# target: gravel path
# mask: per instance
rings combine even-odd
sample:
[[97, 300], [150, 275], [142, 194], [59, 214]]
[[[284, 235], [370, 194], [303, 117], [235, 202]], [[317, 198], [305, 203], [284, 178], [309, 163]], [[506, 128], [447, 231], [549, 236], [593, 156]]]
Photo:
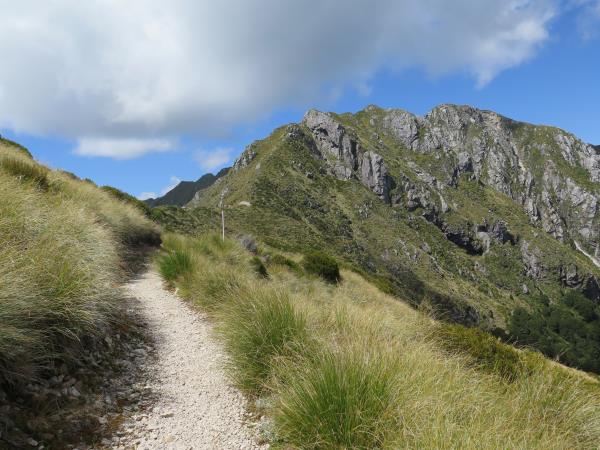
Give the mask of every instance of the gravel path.
[[246, 402], [243, 396], [230, 385], [223, 371], [224, 351], [211, 335], [211, 325], [202, 315], [192, 310], [176, 295], [164, 289], [159, 274], [151, 271], [126, 285], [127, 292], [141, 303], [140, 313], [148, 323], [149, 332], [155, 342], [156, 356], [149, 371], [151, 378], [147, 383], [158, 398], [149, 411], [135, 413], [122, 427], [126, 434], [120, 441], [117, 448], [157, 449], [251, 449], [269, 448], [257, 444], [251, 422], [246, 410]]

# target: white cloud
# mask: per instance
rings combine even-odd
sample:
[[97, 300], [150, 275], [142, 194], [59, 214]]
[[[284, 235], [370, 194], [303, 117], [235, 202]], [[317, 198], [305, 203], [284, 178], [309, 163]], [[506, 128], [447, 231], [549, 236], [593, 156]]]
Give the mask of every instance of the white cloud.
[[600, 37], [600, 0], [573, 0], [576, 2], [576, 6], [581, 6], [577, 22], [578, 30], [583, 40], [589, 41]]
[[177, 186], [181, 181], [182, 180], [177, 177], [173, 176], [170, 177], [170, 182], [166, 187], [161, 190], [160, 195], [161, 196], [163, 196]]
[[115, 138], [117, 139], [107, 138], [80, 138], [74, 153], [85, 156], [95, 156], [108, 157], [116, 159], [129, 159], [138, 157], [150, 152], [162, 152], [171, 150], [175, 147], [172, 141], [161, 139]]
[[178, 177], [172, 176], [170, 178], [169, 184], [162, 189], [158, 195], [154, 192], [143, 192], [138, 195], [138, 199], [143, 200], [160, 197], [166, 194], [178, 185], [182, 181]]
[[220, 167], [231, 161], [234, 154], [234, 148], [228, 148], [221, 147], [209, 150], [200, 149], [195, 152], [194, 157], [198, 164], [203, 170], [210, 171]]
[[[379, 70], [420, 67], [435, 77], [457, 71], [470, 73], [479, 86], [489, 82], [495, 75], [532, 57], [548, 35], [548, 25], [555, 12], [555, 0], [315, 0], [293, 1], [267, 0], [224, 0], [217, 2], [186, 0], [130, 0], [126, 6], [115, 0], [82, 1], [56, 0], [51, 2], [0, 0], [0, 90], [1, 96], [0, 127], [36, 134], [52, 134], [81, 141], [78, 149], [81, 154], [131, 158], [149, 151], [165, 151], [164, 136], [192, 135], [215, 136], [228, 131], [233, 126], [258, 120], [277, 108], [292, 105], [311, 106], [321, 99], [354, 87], [367, 96], [370, 78]], [[89, 136], [102, 136], [94, 142]]]
[[138, 199], [141, 200], [145, 200], [157, 197], [155, 192], [142, 192], [142, 193], [138, 195]]

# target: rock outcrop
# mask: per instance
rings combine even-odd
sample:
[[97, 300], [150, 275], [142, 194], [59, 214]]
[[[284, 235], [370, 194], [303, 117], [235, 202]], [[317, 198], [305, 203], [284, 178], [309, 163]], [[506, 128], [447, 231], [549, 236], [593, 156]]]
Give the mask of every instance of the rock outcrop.
[[[382, 130], [404, 147], [412, 151], [447, 159], [447, 185], [455, 186], [461, 174], [472, 173], [473, 178], [508, 196], [522, 205], [532, 224], [538, 225], [561, 242], [571, 239], [584, 241], [586, 250], [598, 258], [600, 254], [600, 221], [598, 213], [598, 196], [600, 192], [600, 185], [591, 186], [600, 182], [600, 151], [597, 147], [586, 144], [572, 135], [554, 128], [534, 126], [513, 121], [490, 111], [482, 111], [468, 106], [440, 105], [421, 118], [401, 110], [380, 110], [383, 117], [380, 122]], [[408, 201], [409, 205], [423, 204], [423, 192], [416, 196], [414, 187]], [[427, 189], [440, 191], [439, 187], [426, 182]]]
[[310, 131], [315, 141], [319, 156], [328, 162], [332, 175], [341, 180], [350, 180], [353, 176], [358, 179], [381, 199], [387, 203], [390, 203], [390, 191], [393, 181], [381, 156], [373, 151], [364, 151], [359, 144], [358, 139], [330, 114], [314, 110], [309, 110], [301, 121]]
[[493, 112], [479, 110], [468, 106], [440, 105], [422, 117], [397, 109], [383, 110], [371, 105], [364, 112], [370, 115], [369, 125], [376, 130], [377, 145], [385, 146], [378, 134], [383, 133], [409, 151], [435, 157], [445, 172], [443, 177], [434, 176], [412, 162], [408, 162], [408, 172], [391, 175], [382, 155], [372, 149], [365, 150], [352, 127], [345, 126], [335, 115], [314, 110], [308, 111], [301, 122], [313, 136], [318, 157], [327, 161], [330, 173], [340, 180], [358, 179], [386, 203], [406, 206], [410, 211], [421, 207], [425, 212], [444, 213], [452, 209], [445, 198], [444, 189], [457, 187], [462, 175], [467, 174], [469, 178], [492, 188], [521, 204], [531, 223], [564, 243], [575, 238], [593, 257], [600, 258], [600, 220], [598, 212], [598, 197], [600, 193], [600, 175], [600, 149], [584, 143], [573, 136], [555, 128], [534, 126], [513, 121]]
[[360, 178], [363, 184], [373, 191], [378, 197], [387, 203], [390, 203], [390, 192], [392, 181], [382, 157], [376, 153], [368, 151], [362, 155], [362, 159], [360, 161]]
[[233, 171], [236, 172], [246, 167], [253, 161], [257, 154], [255, 147], [257, 146], [254, 142], [246, 147], [242, 153], [234, 162], [232, 168]]

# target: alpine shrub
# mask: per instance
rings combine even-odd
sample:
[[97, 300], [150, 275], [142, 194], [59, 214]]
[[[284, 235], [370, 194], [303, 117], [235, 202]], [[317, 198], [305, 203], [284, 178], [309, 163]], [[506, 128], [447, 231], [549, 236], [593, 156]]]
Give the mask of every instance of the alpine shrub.
[[339, 282], [341, 278], [340, 276], [339, 265], [335, 259], [321, 252], [313, 252], [306, 255], [305, 256], [302, 263], [305, 270], [322, 278], [326, 281], [331, 283], [335, 283]]

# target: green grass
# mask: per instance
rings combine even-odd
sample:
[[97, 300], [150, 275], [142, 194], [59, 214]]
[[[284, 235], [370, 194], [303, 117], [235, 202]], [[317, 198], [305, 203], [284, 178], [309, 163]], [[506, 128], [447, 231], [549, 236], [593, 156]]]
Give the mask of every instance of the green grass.
[[161, 256], [159, 260], [159, 271], [163, 278], [168, 281], [173, 281], [192, 269], [192, 263], [189, 254], [182, 250], [174, 250]]
[[449, 326], [434, 321], [384, 293], [355, 273], [342, 270], [342, 280], [335, 286], [317, 277], [299, 276], [285, 264], [269, 264], [269, 280], [257, 277], [249, 254], [234, 240], [220, 241], [215, 234], [195, 238], [166, 235], [164, 251], [183, 250], [190, 252], [193, 269], [174, 282], [184, 297], [205, 311], [214, 322], [230, 358], [228, 372], [232, 379], [255, 403], [258, 413], [270, 419], [268, 439], [275, 449], [359, 449], [363, 448], [486, 449], [509, 448], [536, 449], [594, 449], [600, 440], [600, 386], [595, 379], [547, 360], [540, 355], [511, 348], [482, 331]]
[[48, 176], [48, 169], [42, 166], [37, 164], [30, 159], [3, 154], [0, 160], [0, 169], [10, 175], [17, 178], [20, 181], [30, 181], [37, 187], [43, 190], [47, 190], [49, 185]]
[[115, 310], [123, 295], [117, 286], [124, 278], [128, 255], [133, 250], [126, 244], [136, 241], [138, 236], [158, 236], [157, 227], [131, 206], [122, 203], [91, 185], [57, 171], [52, 171], [34, 161], [17, 146], [7, 145], [2, 141], [0, 148], [0, 264], [0, 389], [9, 387], [16, 389], [63, 363], [69, 364], [79, 358], [82, 343], [102, 339], [115, 320]]
[[370, 449], [383, 448], [389, 436], [394, 434], [396, 422], [395, 408], [398, 395], [397, 371], [393, 359], [384, 353], [361, 348], [346, 347], [334, 350], [326, 349], [303, 359], [285, 362], [279, 369], [285, 373], [282, 377], [279, 395], [273, 413], [274, 420], [281, 440], [293, 448], [314, 449]]
[[249, 393], [259, 393], [263, 388], [270, 375], [274, 359], [292, 354], [298, 346], [305, 345], [307, 340], [306, 319], [303, 313], [294, 306], [291, 299], [287, 293], [260, 286], [247, 289], [237, 290], [221, 313], [222, 326], [220, 328], [220, 333], [230, 357], [230, 372], [238, 387]]

